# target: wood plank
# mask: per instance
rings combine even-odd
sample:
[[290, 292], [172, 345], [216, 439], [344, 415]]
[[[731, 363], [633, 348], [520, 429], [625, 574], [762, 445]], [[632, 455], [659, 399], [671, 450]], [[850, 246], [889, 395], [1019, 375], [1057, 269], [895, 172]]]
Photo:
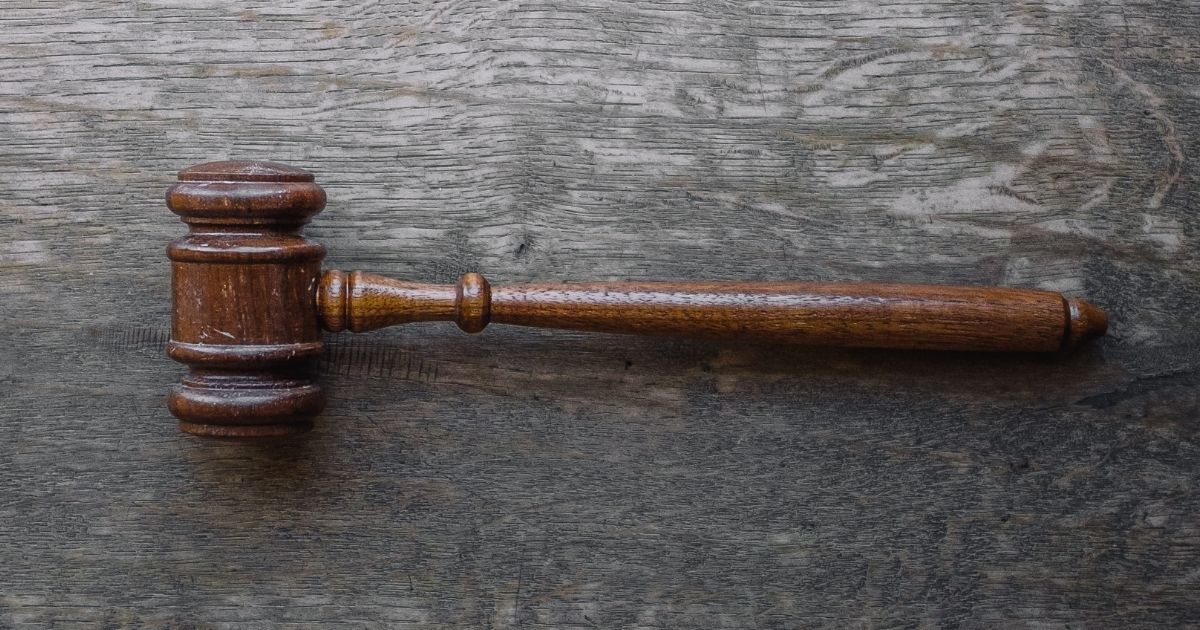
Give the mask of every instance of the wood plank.
[[[1196, 209], [1200, 4], [1192, 1], [1102, 3], [909, 0], [898, 2], [433, 2], [385, 3], [47, 2], [8, 0], [0, 10], [0, 429], [0, 625], [67, 627], [723, 627], [886, 626], [1180, 627], [1200, 619], [1196, 590], [1200, 391], [1200, 225]], [[434, 323], [332, 341], [322, 367], [334, 399], [306, 442], [275, 450], [204, 442], [178, 435], [161, 401], [182, 368], [162, 356], [169, 310], [165, 243], [183, 231], [161, 199], [178, 168], [221, 158], [269, 158], [314, 170], [331, 201], [308, 233], [330, 247], [329, 265], [439, 283], [478, 270], [497, 283], [540, 280], [890, 281], [1017, 285], [1088, 297], [1112, 316], [1112, 335], [1090, 351], [1062, 358], [760, 348], [493, 327], [477, 338]]]

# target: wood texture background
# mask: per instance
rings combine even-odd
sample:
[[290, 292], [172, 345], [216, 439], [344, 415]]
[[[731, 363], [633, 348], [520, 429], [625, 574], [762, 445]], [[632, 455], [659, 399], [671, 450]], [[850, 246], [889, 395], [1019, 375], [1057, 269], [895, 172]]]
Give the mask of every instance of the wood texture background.
[[[1178, 627], [1200, 623], [1200, 207], [1195, 186], [1200, 133], [1200, 2], [1168, 1], [632, 2], [60, 2], [7, 0], [0, 14], [0, 626], [181, 628], [330, 627], [779, 628], [812, 627]], [[760, 348], [493, 327], [475, 338], [433, 323], [332, 341], [323, 365], [332, 405], [307, 442], [273, 450], [207, 442], [177, 434], [162, 397], [183, 369], [163, 356], [168, 310], [166, 242], [184, 230], [161, 201], [175, 170], [218, 158], [272, 158], [316, 171], [332, 202], [308, 232], [330, 247], [329, 265], [442, 283], [475, 269], [494, 281], [691, 279], [933, 282], [1027, 286], [1089, 297], [1111, 314], [1111, 337], [1069, 358]]]

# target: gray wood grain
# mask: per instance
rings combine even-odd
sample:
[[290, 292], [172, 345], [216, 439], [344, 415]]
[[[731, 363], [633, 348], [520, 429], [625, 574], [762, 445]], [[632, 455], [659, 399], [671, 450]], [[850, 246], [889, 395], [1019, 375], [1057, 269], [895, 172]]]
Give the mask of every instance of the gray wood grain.
[[[8, 1], [0, 10], [0, 626], [204, 628], [307, 627], [793, 628], [798, 627], [1176, 627], [1200, 625], [1200, 325], [1200, 213], [1195, 185], [1200, 134], [1200, 2], [951, 1], [864, 2], [296, 2], [288, 3]], [[168, 312], [165, 243], [183, 229], [161, 202], [175, 171], [192, 163], [222, 158], [268, 158], [313, 169], [332, 199], [309, 233], [330, 246], [330, 264], [437, 282], [477, 269], [496, 282], [567, 279], [871, 280], [1017, 285], [1086, 295], [1111, 313], [1112, 336], [1072, 357], [950, 355], [741, 347], [498, 328], [473, 338], [436, 324], [333, 340], [323, 366], [333, 399], [315, 434], [297, 446], [265, 449], [199, 441], [177, 434], [161, 400], [181, 369], [162, 355]]]

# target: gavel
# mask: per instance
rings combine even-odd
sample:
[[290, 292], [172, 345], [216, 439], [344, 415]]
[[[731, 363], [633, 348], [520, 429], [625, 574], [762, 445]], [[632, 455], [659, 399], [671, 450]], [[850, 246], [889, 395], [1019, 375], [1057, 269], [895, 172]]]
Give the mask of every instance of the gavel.
[[172, 264], [172, 317], [168, 356], [189, 366], [189, 373], [169, 392], [168, 406], [183, 431], [200, 436], [249, 439], [287, 436], [306, 432], [325, 405], [325, 397], [312, 372], [312, 359], [322, 352], [321, 330], [362, 332], [410, 322], [451, 321], [466, 333], [478, 333], [491, 323], [585, 331], [803, 345], [945, 351], [1057, 352], [1070, 350], [1106, 333], [1107, 315], [1089, 302], [1048, 291], [1016, 288], [863, 283], [710, 282], [637, 282], [553, 283], [494, 287], [479, 273], [467, 273], [453, 286], [396, 280], [360, 271], [320, 270], [326, 248], [303, 237], [301, 228], [325, 206], [326, 194], [308, 171], [272, 162], [226, 161], [201, 164], [181, 171], [166, 196], [167, 206], [189, 226], [189, 231], [166, 248]]

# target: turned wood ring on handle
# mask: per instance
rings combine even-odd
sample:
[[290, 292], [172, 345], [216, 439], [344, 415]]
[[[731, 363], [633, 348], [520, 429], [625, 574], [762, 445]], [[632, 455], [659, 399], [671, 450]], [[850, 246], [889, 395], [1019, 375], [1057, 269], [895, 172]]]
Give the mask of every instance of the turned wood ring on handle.
[[618, 333], [851, 347], [983, 351], [1048, 352], [1072, 349], [1106, 332], [1106, 313], [1087, 302], [1047, 291], [1009, 288], [855, 283], [668, 282], [553, 284], [494, 287], [478, 273], [465, 274], [456, 285], [435, 285], [397, 280], [359, 271], [320, 271], [325, 248], [302, 237], [301, 228], [325, 206], [325, 194], [307, 171], [269, 162], [214, 162], [185, 169], [167, 193], [167, 204], [190, 228], [167, 248], [172, 264], [172, 323], [168, 354], [191, 369], [170, 394], [167, 403], [184, 431], [203, 436], [234, 438], [280, 437], [307, 431], [326, 401], [310, 370], [312, 359], [322, 352], [320, 330], [361, 332], [413, 321], [453, 321], [465, 332], [476, 333], [493, 323]]

